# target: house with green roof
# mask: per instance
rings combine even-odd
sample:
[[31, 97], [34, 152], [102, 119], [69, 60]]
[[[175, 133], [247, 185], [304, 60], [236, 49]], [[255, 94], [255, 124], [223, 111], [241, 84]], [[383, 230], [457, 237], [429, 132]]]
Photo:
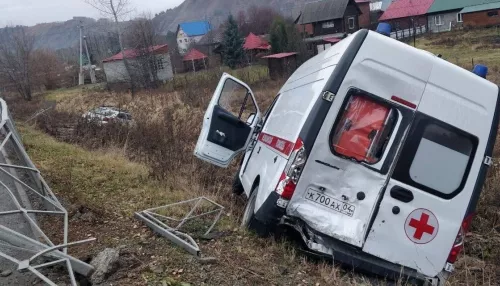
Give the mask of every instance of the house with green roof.
[[440, 32], [449, 31], [455, 28], [463, 26], [463, 17], [461, 11], [466, 7], [485, 4], [495, 3], [499, 3], [500, 0], [435, 0], [427, 12], [428, 20], [428, 27], [430, 31], [435, 33]]
[[500, 25], [500, 1], [496, 1], [498, 2], [487, 3], [470, 6], [466, 7], [459, 12], [462, 16], [463, 20], [463, 25], [469, 27], [481, 27], [496, 26]]

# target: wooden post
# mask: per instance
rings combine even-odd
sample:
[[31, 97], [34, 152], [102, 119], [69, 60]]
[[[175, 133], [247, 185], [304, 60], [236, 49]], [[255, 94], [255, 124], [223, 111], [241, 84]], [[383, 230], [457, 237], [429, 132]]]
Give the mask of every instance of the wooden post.
[[192, 61], [193, 72], [195, 73], [196, 72], [195, 68], [194, 59]]
[[207, 64], [206, 66], [205, 58], [203, 58], [203, 62], [205, 70], [207, 70]]

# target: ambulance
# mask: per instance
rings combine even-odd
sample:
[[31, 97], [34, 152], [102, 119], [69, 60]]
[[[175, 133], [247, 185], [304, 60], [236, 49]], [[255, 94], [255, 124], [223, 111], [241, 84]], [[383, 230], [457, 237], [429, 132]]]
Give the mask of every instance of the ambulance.
[[286, 82], [267, 111], [262, 114], [250, 86], [227, 74], [223, 75], [204, 116], [202, 129], [194, 153], [199, 158], [221, 167], [227, 167], [238, 154], [245, 153], [232, 190], [248, 196], [242, 224], [262, 234], [284, 226], [298, 234], [309, 252], [324, 256], [359, 270], [381, 275], [387, 279], [402, 279], [411, 283], [442, 286], [454, 268], [454, 264], [463, 246], [464, 237], [475, 210], [492, 156], [499, 120], [499, 87], [485, 79], [485, 69], [478, 66], [476, 74], [454, 65], [439, 57], [372, 31], [360, 30], [301, 65]]

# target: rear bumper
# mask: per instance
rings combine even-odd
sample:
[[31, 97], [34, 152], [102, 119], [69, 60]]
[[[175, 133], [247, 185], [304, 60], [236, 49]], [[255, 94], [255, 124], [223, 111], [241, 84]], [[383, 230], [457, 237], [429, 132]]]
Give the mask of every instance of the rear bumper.
[[332, 260], [352, 269], [361, 272], [372, 274], [388, 280], [403, 281], [409, 285], [444, 285], [449, 275], [448, 273], [443, 271], [438, 277], [427, 277], [419, 273], [413, 269], [398, 265], [366, 253], [350, 245], [316, 232], [309, 227], [303, 222], [297, 219], [283, 216], [281, 220], [281, 225], [286, 225], [299, 233], [310, 254], [320, 257]]
[[280, 197], [277, 193], [272, 192], [255, 215], [256, 219], [263, 224], [268, 232], [274, 232], [278, 226], [285, 226], [292, 229], [299, 234], [307, 249], [308, 254], [334, 261], [360, 272], [372, 274], [389, 280], [402, 281], [410, 285], [444, 285], [449, 275], [448, 272], [443, 271], [436, 277], [427, 277], [419, 273], [415, 270], [390, 262], [364, 252], [360, 249], [315, 231], [300, 219], [287, 216], [285, 209], [277, 206], [278, 201]]

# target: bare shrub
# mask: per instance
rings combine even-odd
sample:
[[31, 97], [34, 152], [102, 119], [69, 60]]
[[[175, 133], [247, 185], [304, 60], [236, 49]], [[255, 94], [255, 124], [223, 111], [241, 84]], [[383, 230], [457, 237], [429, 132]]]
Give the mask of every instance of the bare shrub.
[[35, 40], [33, 36], [28, 34], [23, 27], [8, 27], [3, 31], [3, 35], [0, 35], [3, 39], [0, 43], [0, 82], [10, 88], [17, 91], [24, 99], [28, 101], [32, 99], [32, 88], [33, 72], [31, 66], [33, 62], [32, 54], [34, 47]]

